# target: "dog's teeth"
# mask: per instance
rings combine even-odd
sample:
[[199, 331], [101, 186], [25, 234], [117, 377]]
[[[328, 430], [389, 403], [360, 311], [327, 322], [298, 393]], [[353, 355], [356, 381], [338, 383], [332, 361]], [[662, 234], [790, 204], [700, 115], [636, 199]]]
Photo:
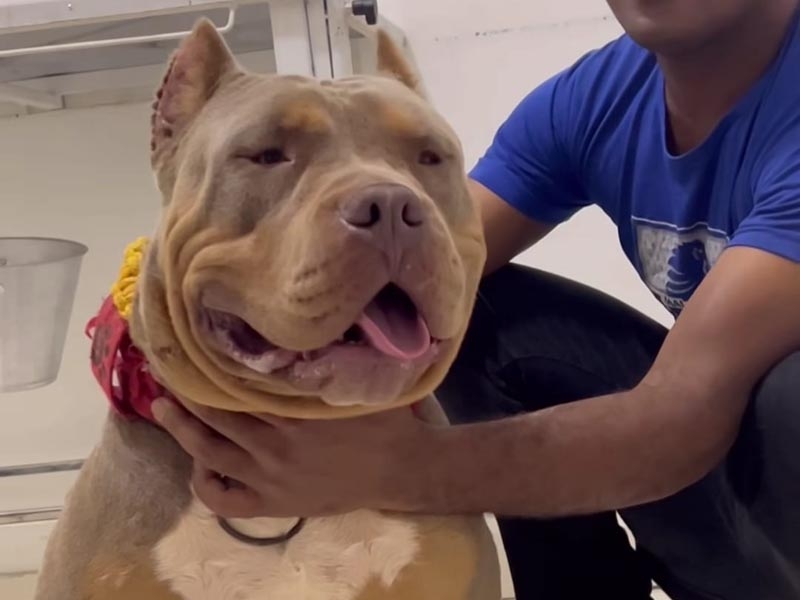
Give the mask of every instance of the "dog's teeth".
[[312, 351], [304, 351], [302, 354], [303, 361], [304, 360], [308, 361], [312, 360]]

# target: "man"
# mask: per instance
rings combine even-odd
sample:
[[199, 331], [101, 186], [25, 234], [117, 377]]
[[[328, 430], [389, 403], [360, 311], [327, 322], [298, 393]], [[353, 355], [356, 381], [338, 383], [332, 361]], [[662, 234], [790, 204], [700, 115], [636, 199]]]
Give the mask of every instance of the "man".
[[[201, 483], [198, 493], [217, 512], [245, 516], [319, 513], [364, 507], [440, 513], [488, 511], [519, 518], [500, 520], [519, 599], [649, 598], [652, 577], [677, 600], [796, 600], [800, 595], [800, 353], [800, 230], [800, 38], [797, 0], [709, 0], [700, 7], [693, 0], [608, 0], [628, 35], [587, 56], [531, 93], [501, 127], [490, 149], [471, 174], [473, 194], [482, 207], [489, 250], [488, 272], [496, 270], [585, 205], [596, 203], [616, 222], [624, 250], [654, 294], [679, 318], [669, 333], [626, 306], [579, 285], [520, 267], [505, 267], [486, 279], [465, 346], [439, 396], [456, 422], [482, 421], [442, 430], [420, 424], [403, 411], [334, 424], [271, 422], [241, 438], [270, 440], [247, 454], [253, 475], [244, 488], [228, 490]], [[160, 419], [191, 454], [211, 441], [209, 430], [174, 407], [163, 406]], [[238, 434], [224, 416], [210, 411], [204, 418], [211, 428], [224, 429], [236, 451]], [[618, 509], [638, 539], [635, 553], [614, 518]]]

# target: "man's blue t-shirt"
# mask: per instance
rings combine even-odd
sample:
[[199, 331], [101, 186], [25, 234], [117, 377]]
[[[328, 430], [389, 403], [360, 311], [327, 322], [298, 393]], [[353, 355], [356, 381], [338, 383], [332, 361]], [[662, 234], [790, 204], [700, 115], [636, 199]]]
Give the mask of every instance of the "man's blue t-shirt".
[[670, 155], [667, 142], [663, 76], [653, 55], [625, 36], [590, 54], [528, 95], [500, 128], [490, 148], [470, 175], [530, 218], [549, 223], [562, 223], [583, 206], [597, 203], [617, 225], [623, 249], [650, 290], [676, 316], [726, 247], [749, 245], [800, 263], [800, 31], [795, 21], [771, 67], [702, 145], [682, 156]]

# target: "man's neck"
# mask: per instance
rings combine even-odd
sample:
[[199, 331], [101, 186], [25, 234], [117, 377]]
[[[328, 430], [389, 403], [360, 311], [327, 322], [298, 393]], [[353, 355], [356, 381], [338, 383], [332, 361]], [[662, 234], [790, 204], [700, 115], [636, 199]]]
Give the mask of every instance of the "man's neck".
[[772, 2], [734, 29], [693, 51], [678, 55], [659, 55], [658, 59], [665, 81], [670, 148], [674, 154], [683, 154], [700, 145], [720, 121], [755, 84], [768, 68], [779, 51], [797, 6], [797, 0], [788, 0], [781, 2]]

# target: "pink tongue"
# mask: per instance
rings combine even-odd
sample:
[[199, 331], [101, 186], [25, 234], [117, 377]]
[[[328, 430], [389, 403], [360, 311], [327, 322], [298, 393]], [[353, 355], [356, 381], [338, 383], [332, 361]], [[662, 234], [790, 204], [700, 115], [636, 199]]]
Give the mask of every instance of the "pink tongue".
[[425, 354], [431, 346], [431, 339], [429, 330], [425, 321], [415, 309], [409, 310], [407, 306], [393, 302], [382, 301], [380, 296], [369, 304], [357, 322], [369, 342], [374, 348], [390, 357], [406, 360], [413, 360]]

